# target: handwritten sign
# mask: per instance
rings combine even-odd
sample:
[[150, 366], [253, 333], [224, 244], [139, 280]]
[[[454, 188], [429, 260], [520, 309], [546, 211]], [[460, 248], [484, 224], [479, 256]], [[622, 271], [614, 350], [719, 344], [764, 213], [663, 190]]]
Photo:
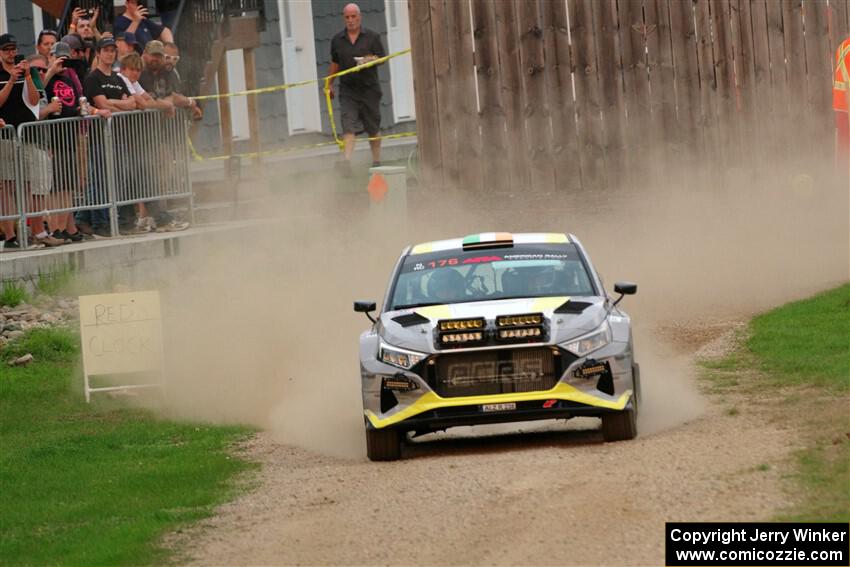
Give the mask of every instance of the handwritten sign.
[[160, 300], [158, 291], [138, 292], [80, 296], [79, 300], [83, 363], [86, 376], [160, 370], [162, 361], [162, 341]]

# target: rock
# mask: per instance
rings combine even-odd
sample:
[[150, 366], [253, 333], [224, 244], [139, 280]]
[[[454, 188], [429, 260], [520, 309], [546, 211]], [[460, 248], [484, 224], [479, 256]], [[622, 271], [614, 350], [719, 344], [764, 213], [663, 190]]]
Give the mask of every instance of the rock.
[[18, 331], [22, 330], [21, 324], [19, 322], [13, 321], [8, 321], [3, 327], [4, 332], [5, 331]]
[[9, 361], [8, 366], [25, 366], [33, 361], [33, 356], [31, 353], [27, 353], [27, 354], [13, 360]]
[[8, 339], [13, 340], [20, 337], [24, 335], [24, 331], [18, 330], [15, 330], [11, 331], [4, 331], [4, 333], [3, 333]]
[[72, 306], [68, 301], [67, 301], [63, 299], [58, 301], [57, 305], [59, 309], [66, 310], [73, 307]]
[[57, 318], [56, 316], [50, 313], [45, 312], [40, 315], [39, 319], [40, 321], [46, 323], [56, 323], [58, 319]]

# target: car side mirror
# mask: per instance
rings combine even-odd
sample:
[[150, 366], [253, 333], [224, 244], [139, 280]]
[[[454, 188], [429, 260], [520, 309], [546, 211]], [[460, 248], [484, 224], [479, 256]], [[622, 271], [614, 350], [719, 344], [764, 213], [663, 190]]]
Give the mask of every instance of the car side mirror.
[[637, 290], [637, 284], [632, 282], [623, 281], [619, 282], [616, 282], [614, 286], [614, 291], [620, 294], [620, 297], [615, 301], [613, 305], [615, 306], [622, 300], [625, 295], [632, 295], [636, 294]]
[[367, 317], [372, 323], [376, 323], [376, 321], [370, 314], [371, 312], [376, 310], [376, 303], [372, 301], [355, 301], [353, 305], [354, 312], [360, 312], [365, 313]]

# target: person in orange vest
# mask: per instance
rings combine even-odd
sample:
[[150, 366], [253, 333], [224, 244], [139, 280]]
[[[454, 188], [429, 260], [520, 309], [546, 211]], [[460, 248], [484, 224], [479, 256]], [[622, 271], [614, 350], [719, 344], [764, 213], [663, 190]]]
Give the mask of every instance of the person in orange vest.
[[841, 43], [836, 52], [836, 64], [834, 73], [833, 94], [833, 108], [835, 112], [836, 135], [835, 160], [837, 171], [844, 175], [848, 174], [850, 166], [850, 115], [848, 111], [848, 100], [850, 100], [850, 36]]

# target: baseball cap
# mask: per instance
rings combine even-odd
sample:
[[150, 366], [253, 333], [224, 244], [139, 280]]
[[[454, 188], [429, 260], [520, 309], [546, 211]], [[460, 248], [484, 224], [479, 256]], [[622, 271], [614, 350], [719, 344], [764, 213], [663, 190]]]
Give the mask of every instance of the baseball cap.
[[17, 46], [16, 38], [12, 35], [7, 33], [0, 35], [0, 50], [10, 45]]
[[127, 44], [134, 45], [138, 43], [135, 34], [132, 32], [122, 32], [117, 35], [117, 39], [124, 40]]
[[59, 57], [71, 57], [71, 50], [69, 45], [61, 41], [54, 44], [51, 49], [50, 54]]
[[68, 45], [71, 50], [79, 50], [83, 49], [83, 45], [80, 36], [73, 34], [69, 34], [62, 37], [60, 41]]
[[144, 52], [153, 55], [165, 55], [164, 45], [161, 41], [157, 40], [152, 40], [147, 43]]
[[97, 50], [99, 51], [106, 47], [112, 46], [116, 46], [115, 40], [111, 37], [105, 37], [100, 39], [97, 43]]

